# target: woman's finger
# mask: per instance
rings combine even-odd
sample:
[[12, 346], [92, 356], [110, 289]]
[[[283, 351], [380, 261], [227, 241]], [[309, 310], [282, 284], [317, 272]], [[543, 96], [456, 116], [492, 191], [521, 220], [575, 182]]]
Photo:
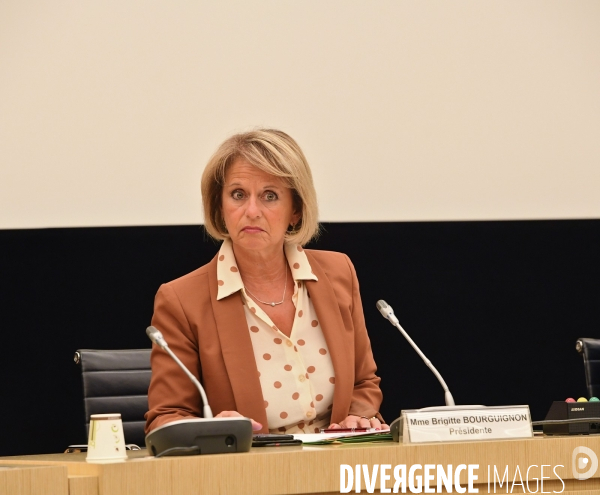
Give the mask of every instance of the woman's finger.
[[[241, 414], [236, 411], [223, 411], [221, 412], [215, 416], [215, 418], [230, 417], [243, 417]], [[251, 418], [249, 418], [252, 424], [252, 430], [255, 431], [259, 431], [262, 429], [262, 425]]]
[[347, 416], [340, 424], [341, 427], [346, 429], [357, 428], [359, 427], [359, 423], [360, 417], [350, 415], [352, 416]]
[[225, 417], [242, 417], [242, 415], [236, 411], [223, 411], [221, 412], [215, 416], [216, 418]]
[[378, 418], [374, 417], [369, 419], [371, 428], [376, 428], [374, 429], [379, 430], [383, 429], [381, 427], [382, 425]]
[[362, 417], [360, 417], [358, 423], [358, 427], [361, 428], [371, 428], [371, 424], [370, 420]]

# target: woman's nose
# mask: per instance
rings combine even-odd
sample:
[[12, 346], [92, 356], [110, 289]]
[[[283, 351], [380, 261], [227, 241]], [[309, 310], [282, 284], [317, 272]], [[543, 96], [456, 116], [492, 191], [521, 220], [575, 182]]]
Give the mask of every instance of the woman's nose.
[[246, 214], [248, 217], [253, 218], [257, 218], [261, 216], [260, 203], [259, 205], [258, 198], [251, 196], [250, 197], [247, 203]]

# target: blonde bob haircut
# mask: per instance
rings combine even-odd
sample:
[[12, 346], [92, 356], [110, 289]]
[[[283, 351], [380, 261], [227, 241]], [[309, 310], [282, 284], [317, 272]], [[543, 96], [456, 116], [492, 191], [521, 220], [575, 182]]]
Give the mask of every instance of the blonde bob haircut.
[[209, 161], [202, 175], [201, 188], [205, 222], [205, 228], [209, 235], [218, 240], [223, 240], [229, 237], [222, 214], [222, 193], [227, 169], [236, 160], [241, 158], [264, 172], [283, 179], [292, 191], [294, 210], [300, 213], [300, 220], [288, 230], [285, 236], [285, 242], [298, 244], [304, 246], [313, 238], [317, 236], [319, 231], [317, 198], [309, 165], [301, 149], [294, 139], [282, 131], [271, 129], [260, 129], [234, 135], [221, 144]]

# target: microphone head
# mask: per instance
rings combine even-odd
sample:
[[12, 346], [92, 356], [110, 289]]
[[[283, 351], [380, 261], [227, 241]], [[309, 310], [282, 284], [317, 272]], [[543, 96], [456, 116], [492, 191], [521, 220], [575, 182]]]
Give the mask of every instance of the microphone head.
[[384, 300], [379, 300], [376, 304], [377, 308], [384, 318], [388, 320], [393, 324], [397, 323], [397, 320], [394, 314], [394, 312], [391, 306], [387, 304]]
[[146, 333], [148, 337], [149, 337], [151, 341], [162, 348], [166, 347], [166, 342], [161, 332], [153, 326], [149, 326], [148, 328], [147, 326]]
[[391, 314], [392, 316], [394, 314], [392, 307], [387, 304], [384, 300], [378, 300], [376, 304], [377, 309], [378, 309], [383, 316], [387, 319], [389, 319]]
[[382, 310], [387, 308], [390, 306], [383, 300], [378, 300], [376, 304], [377, 309], [381, 312]]

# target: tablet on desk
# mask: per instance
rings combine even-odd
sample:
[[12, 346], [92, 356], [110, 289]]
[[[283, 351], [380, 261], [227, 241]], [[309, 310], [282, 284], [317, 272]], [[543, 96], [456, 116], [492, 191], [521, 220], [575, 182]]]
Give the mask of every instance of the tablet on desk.
[[271, 447], [282, 446], [301, 445], [303, 441], [294, 439], [294, 435], [267, 434], [259, 434], [253, 436], [252, 447]]

